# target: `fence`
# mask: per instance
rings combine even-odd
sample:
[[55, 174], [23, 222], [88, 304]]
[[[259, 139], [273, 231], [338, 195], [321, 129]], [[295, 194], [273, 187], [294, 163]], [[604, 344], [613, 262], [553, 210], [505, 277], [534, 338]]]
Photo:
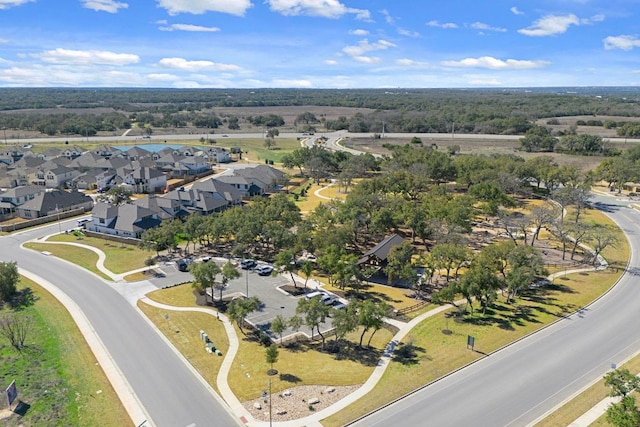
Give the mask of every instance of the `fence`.
[[59, 214], [50, 215], [30, 220], [26, 220], [18, 223], [0, 225], [0, 232], [11, 232], [43, 224], [55, 222], [59, 220], [65, 219], [76, 216], [81, 215], [86, 212], [84, 208], [79, 208], [58, 213]]

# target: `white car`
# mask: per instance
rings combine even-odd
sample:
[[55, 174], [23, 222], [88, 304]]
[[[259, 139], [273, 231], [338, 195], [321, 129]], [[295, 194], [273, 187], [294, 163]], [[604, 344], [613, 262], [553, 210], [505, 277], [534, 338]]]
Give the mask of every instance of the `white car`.
[[266, 264], [262, 264], [255, 268], [254, 270], [257, 274], [261, 276], [265, 276], [270, 275], [273, 271], [274, 270], [273, 266]]

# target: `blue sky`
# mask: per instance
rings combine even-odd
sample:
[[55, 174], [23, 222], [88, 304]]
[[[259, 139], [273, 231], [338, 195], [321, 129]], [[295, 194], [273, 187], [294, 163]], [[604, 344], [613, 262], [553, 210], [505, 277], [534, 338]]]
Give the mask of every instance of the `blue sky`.
[[640, 85], [640, 0], [393, 0], [0, 0], [0, 87], [69, 87], [263, 88], [267, 87], [306, 88], [446, 88]]

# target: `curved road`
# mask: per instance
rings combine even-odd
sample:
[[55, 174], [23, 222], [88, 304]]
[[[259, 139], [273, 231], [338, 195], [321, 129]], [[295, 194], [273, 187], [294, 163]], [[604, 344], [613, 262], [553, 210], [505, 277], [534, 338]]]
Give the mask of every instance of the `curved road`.
[[[640, 261], [640, 213], [611, 198], [594, 197], [594, 201], [618, 223], [628, 236], [632, 249], [632, 255], [628, 271], [611, 291], [593, 304], [539, 332], [483, 359], [353, 424], [359, 426], [395, 426], [402, 419], [402, 425], [465, 426], [521, 426], [534, 425], [537, 420], [611, 369], [611, 363], [619, 364], [640, 349], [640, 311], [637, 304], [640, 300], [640, 269], [636, 267]], [[482, 342], [476, 342], [476, 350], [482, 350]]]
[[[20, 268], [44, 278], [55, 285], [74, 301], [81, 309], [142, 404], [150, 419], [133, 420], [135, 425], [177, 427], [216, 426], [231, 426], [239, 424], [208, 386], [183, 361], [175, 352], [169, 350], [167, 344], [135, 308], [109, 284], [89, 272], [54, 257], [48, 257], [40, 253], [20, 248], [20, 244], [37, 237], [58, 232], [59, 225], [55, 223], [38, 229], [0, 238], [0, 259], [4, 261], [16, 261]], [[66, 229], [75, 226], [74, 220], [61, 223]]]

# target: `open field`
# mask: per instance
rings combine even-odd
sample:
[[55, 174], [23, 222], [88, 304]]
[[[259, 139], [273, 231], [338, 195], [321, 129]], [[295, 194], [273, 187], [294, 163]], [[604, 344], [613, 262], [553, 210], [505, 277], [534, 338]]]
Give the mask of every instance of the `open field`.
[[[21, 277], [19, 289], [29, 288], [33, 292], [34, 304], [26, 307], [16, 314], [34, 319], [27, 340], [28, 347], [19, 353], [10, 346], [3, 336], [0, 340], [0, 382], [5, 388], [15, 378], [20, 398], [27, 406], [23, 418], [16, 415], [2, 421], [2, 425], [9, 426], [116, 426], [130, 425], [131, 421], [90, 349], [68, 312], [53, 296], [33, 282]], [[6, 306], [0, 313], [5, 314], [10, 310]]]
[[96, 265], [98, 260], [98, 255], [94, 252], [84, 248], [59, 244], [50, 244], [29, 242], [24, 244], [24, 247], [40, 252], [46, 251], [57, 257], [73, 263], [97, 275], [106, 280], [110, 280], [110, 278], [97, 269]]

